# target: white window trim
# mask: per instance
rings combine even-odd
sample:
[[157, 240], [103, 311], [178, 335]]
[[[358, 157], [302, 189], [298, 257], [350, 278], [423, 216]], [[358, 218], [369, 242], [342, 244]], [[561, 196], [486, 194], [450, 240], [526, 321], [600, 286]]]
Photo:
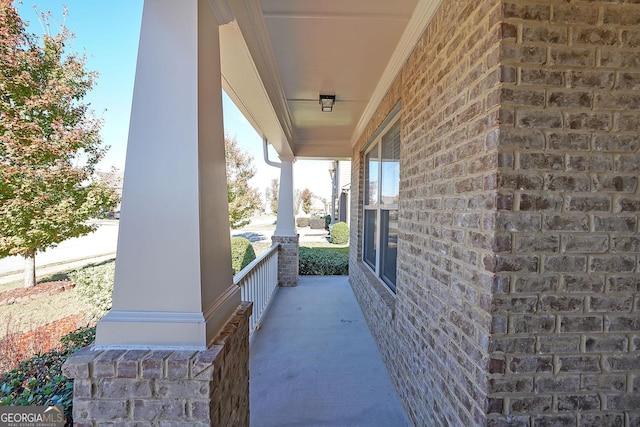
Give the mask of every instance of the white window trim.
[[[381, 216], [380, 211], [385, 210], [399, 210], [399, 204], [383, 205], [380, 202], [380, 193], [383, 188], [380, 181], [377, 190], [377, 203], [374, 205], [364, 205], [365, 196], [364, 192], [367, 187], [365, 172], [363, 184], [362, 227], [361, 257], [360, 261], [371, 271], [388, 292], [395, 296], [397, 289], [397, 283], [393, 285], [394, 289], [381, 277], [381, 243], [382, 239], [381, 234]], [[397, 105], [392, 112], [362, 151], [363, 160], [365, 171], [368, 166], [366, 161], [366, 157], [376, 146], [378, 151], [378, 159], [381, 159], [382, 139], [393, 126], [400, 121], [400, 105]], [[375, 268], [372, 268], [365, 259], [365, 240], [366, 230], [365, 211], [376, 211], [376, 228], [375, 232], [376, 240], [376, 257]], [[382, 177], [382, 162], [378, 160], [378, 178], [381, 182]]]

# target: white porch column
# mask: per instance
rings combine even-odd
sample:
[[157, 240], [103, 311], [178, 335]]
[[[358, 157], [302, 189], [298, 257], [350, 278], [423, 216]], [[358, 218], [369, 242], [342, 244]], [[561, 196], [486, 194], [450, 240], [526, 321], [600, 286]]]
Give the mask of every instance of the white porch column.
[[277, 219], [276, 228], [273, 234], [279, 236], [297, 236], [297, 231], [295, 225], [294, 213], [293, 180], [293, 158], [280, 157], [281, 162], [280, 167], [280, 174]]
[[280, 177], [277, 220], [276, 228], [272, 237], [272, 242], [280, 244], [278, 256], [278, 281], [280, 286], [296, 286], [298, 282], [298, 257], [299, 237], [295, 226], [293, 196], [293, 158], [280, 157], [281, 161], [280, 168]]
[[97, 324], [96, 347], [173, 347], [205, 349], [240, 305], [240, 294], [232, 279], [222, 114], [220, 58], [218, 23], [207, 0], [156, 0], [145, 2], [144, 6], [127, 154], [112, 310]]

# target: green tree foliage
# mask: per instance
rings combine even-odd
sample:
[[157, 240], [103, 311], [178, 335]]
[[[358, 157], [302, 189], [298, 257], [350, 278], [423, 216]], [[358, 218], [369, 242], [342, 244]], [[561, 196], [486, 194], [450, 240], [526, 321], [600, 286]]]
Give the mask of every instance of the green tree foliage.
[[298, 189], [297, 188], [294, 192], [294, 215], [298, 215], [301, 207], [302, 200], [301, 195], [302, 197], [302, 191]]
[[86, 221], [114, 207], [118, 201], [118, 195], [105, 184], [93, 179], [96, 165], [106, 152], [99, 133], [102, 122], [96, 119], [82, 100], [95, 83], [98, 74], [85, 70], [86, 57], [66, 50], [74, 36], [63, 26], [58, 34], [39, 37], [28, 33], [11, 0], [0, 1], [0, 244], [0, 256], [21, 255], [26, 259], [25, 286], [35, 286], [35, 254], [70, 238], [88, 234], [97, 228]]
[[279, 184], [279, 180], [272, 178], [270, 187], [268, 189], [268, 197], [270, 205], [271, 211], [275, 214], [277, 214], [278, 210]]
[[253, 247], [248, 239], [241, 237], [231, 237], [232, 267], [235, 275], [236, 274], [253, 261], [256, 257]]
[[308, 215], [311, 211], [312, 205], [312, 199], [313, 195], [311, 191], [307, 188], [305, 188], [302, 192], [301, 196], [302, 202], [302, 208], [303, 212]]
[[239, 148], [236, 138], [231, 138], [225, 135], [225, 147], [226, 167], [228, 191], [229, 215], [229, 222], [232, 229], [238, 229], [250, 223], [250, 218], [260, 207], [260, 201], [261, 197], [258, 190], [249, 186], [249, 180], [256, 174], [256, 168], [253, 162], [254, 158]]

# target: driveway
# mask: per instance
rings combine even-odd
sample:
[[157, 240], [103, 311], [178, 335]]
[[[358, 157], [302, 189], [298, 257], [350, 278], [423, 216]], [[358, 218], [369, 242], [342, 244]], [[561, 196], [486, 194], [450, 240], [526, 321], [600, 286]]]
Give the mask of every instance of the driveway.
[[[116, 250], [119, 225], [118, 220], [100, 220], [96, 231], [88, 235], [67, 240], [61, 243], [57, 246], [40, 253], [36, 254], [36, 266], [39, 274], [42, 274], [41, 269], [48, 265], [65, 263], [77, 260], [101, 257], [105, 255], [115, 255]], [[23, 256], [12, 256], [0, 259], [0, 276], [5, 276], [17, 273], [22, 274], [25, 262]]]

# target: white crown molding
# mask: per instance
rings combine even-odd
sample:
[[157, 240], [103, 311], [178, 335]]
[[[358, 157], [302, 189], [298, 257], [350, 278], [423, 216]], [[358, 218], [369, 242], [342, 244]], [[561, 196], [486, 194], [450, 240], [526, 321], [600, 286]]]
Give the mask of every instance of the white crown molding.
[[237, 24], [243, 37], [263, 86], [271, 103], [279, 123], [292, 151], [295, 138], [293, 123], [275, 57], [266, 26], [260, 2], [253, 0], [229, 0]]
[[369, 122], [406, 61], [424, 32], [443, 0], [419, 0], [410, 20], [375, 89], [360, 119], [357, 124], [351, 139], [351, 145], [354, 146], [364, 131]]

